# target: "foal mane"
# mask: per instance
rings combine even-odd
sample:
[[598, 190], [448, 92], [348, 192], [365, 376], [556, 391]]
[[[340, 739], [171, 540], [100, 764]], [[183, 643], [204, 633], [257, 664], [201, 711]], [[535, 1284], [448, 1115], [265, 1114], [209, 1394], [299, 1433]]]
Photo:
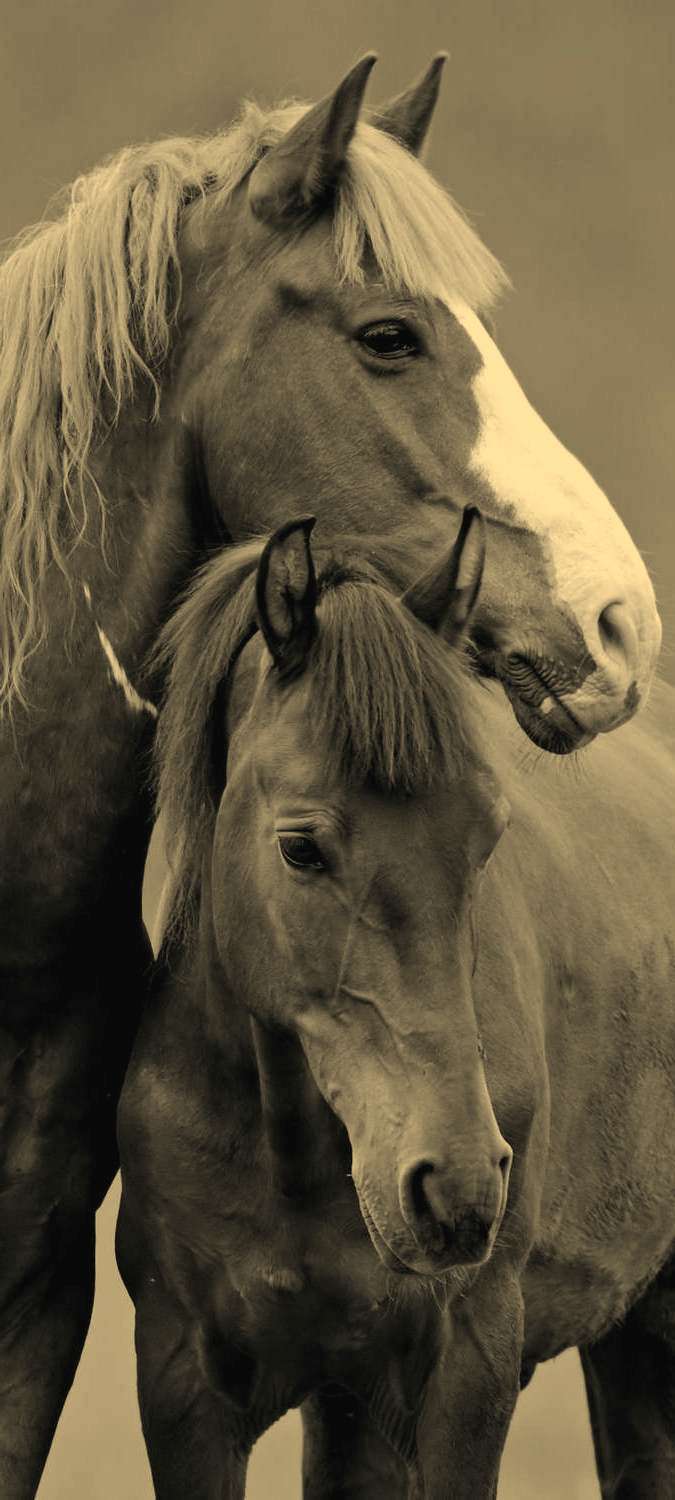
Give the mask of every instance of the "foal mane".
[[[260, 156], [294, 125], [309, 106], [293, 104], [265, 110], [249, 102], [233, 127], [210, 137], [170, 139], [126, 149], [75, 182], [63, 215], [22, 235], [0, 269], [0, 711], [25, 700], [25, 663], [45, 638], [46, 622], [41, 590], [48, 565], [54, 560], [68, 578], [68, 557], [84, 530], [90, 506], [100, 518], [102, 546], [107, 502], [89, 471], [90, 454], [106, 431], [111, 431], [141, 378], [148, 382], [158, 414], [163, 365], [170, 349], [181, 297], [179, 233], [183, 214], [192, 200], [207, 197], [216, 210], [224, 205]], [[445, 192], [415, 158], [374, 126], [360, 122], [348, 152], [348, 165], [337, 196], [332, 229], [339, 278], [358, 283], [364, 281], [364, 256], [368, 249], [386, 286], [443, 299], [454, 293], [476, 308], [487, 308], [506, 283], [503, 271]]]
[[[421, 793], [459, 776], [474, 740], [466, 671], [461, 651], [451, 649], [399, 602], [399, 593], [423, 570], [421, 557], [406, 536], [366, 544], [361, 536], [313, 546], [319, 593], [316, 634], [303, 677], [303, 716], [309, 744], [315, 735], [327, 772], [334, 770], [347, 782], [401, 797]], [[225, 778], [225, 723], [227, 690], [240, 650], [256, 630], [255, 578], [264, 540], [228, 549], [203, 568], [163, 632], [153, 657], [167, 684], [155, 746], [157, 810], [164, 818], [166, 850], [175, 886], [169, 924], [173, 936], [188, 937], [194, 931], [203, 855], [208, 847]], [[269, 676], [280, 692], [293, 690], [280, 682], [270, 661]]]

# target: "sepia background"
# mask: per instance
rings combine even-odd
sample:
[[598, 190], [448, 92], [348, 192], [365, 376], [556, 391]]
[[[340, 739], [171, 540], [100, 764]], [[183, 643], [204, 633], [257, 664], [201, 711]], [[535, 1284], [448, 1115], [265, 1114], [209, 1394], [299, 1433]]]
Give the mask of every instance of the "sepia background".
[[[675, 14], [670, 0], [415, 0], [73, 0], [13, 0], [0, 17], [0, 154], [3, 186], [0, 233], [5, 238], [42, 216], [46, 203], [65, 182], [130, 140], [213, 129], [227, 122], [243, 96], [315, 98], [328, 91], [359, 53], [374, 47], [381, 55], [368, 94], [373, 102], [401, 89], [440, 47], [452, 52], [429, 155], [429, 165], [452, 191], [511, 274], [515, 290], [498, 317], [499, 342], [534, 405], [605, 488], [652, 568], [666, 628], [663, 670], [674, 681], [675, 521], [671, 496], [673, 412], [673, 42]], [[114, 1188], [99, 1217], [99, 1279], [93, 1327], [39, 1493], [41, 1500], [148, 1500], [152, 1493], [135, 1407], [131, 1309], [116, 1274], [111, 1248], [117, 1195]], [[590, 1500], [598, 1495], [577, 1359], [570, 1353], [539, 1372], [519, 1405], [504, 1464], [499, 1500]], [[258, 1445], [246, 1494], [253, 1500], [298, 1500], [299, 1422], [291, 1415]], [[155, 851], [146, 881], [147, 911], [152, 916], [161, 877], [161, 851]]]

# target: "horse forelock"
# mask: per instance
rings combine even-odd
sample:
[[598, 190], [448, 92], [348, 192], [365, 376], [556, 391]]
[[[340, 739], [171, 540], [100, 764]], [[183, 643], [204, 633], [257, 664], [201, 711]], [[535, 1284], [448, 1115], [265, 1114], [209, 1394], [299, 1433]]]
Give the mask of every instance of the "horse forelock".
[[[361, 286], [374, 268], [390, 290], [444, 300], [450, 296], [464, 300], [475, 310], [486, 312], [508, 285], [507, 273], [479, 237], [455, 201], [422, 164], [389, 135], [362, 118], [348, 147], [346, 169], [340, 179], [333, 218], [333, 240], [339, 278]], [[233, 135], [239, 132], [238, 182], [243, 178], [264, 151], [273, 147], [297, 124], [309, 106], [291, 103], [266, 111], [249, 102]], [[214, 138], [214, 179], [219, 180], [217, 152], [219, 138]], [[230, 192], [233, 184], [228, 178], [221, 191]]]
[[[319, 582], [318, 630], [302, 680], [304, 721], [312, 728], [328, 775], [332, 770], [347, 782], [395, 795], [420, 795], [460, 777], [475, 744], [472, 703], [463, 656], [415, 620], [399, 601], [399, 592], [420, 569], [421, 559], [402, 538], [364, 545], [363, 539], [347, 539], [315, 548]], [[184, 938], [191, 934], [196, 916], [202, 860], [212, 834], [218, 798], [225, 780], [226, 745], [223, 739], [227, 690], [239, 652], [255, 628], [255, 573], [264, 542], [256, 541], [226, 550], [201, 571], [164, 631], [153, 657], [166, 682], [155, 747], [157, 810], [162, 818], [174, 891], [167, 930]]]
[[[182, 290], [178, 235], [182, 215], [195, 197], [208, 198], [217, 212], [262, 154], [294, 125], [308, 106], [288, 105], [266, 111], [249, 103], [231, 129], [209, 137], [166, 140], [124, 150], [74, 183], [63, 215], [22, 235], [0, 271], [0, 708], [21, 700], [26, 662], [46, 634], [40, 589], [48, 564], [55, 559], [67, 578], [67, 554], [97, 506], [103, 531], [107, 501], [92, 478], [88, 460], [99, 436], [116, 423], [140, 376], [146, 379], [158, 407], [163, 363], [171, 345]], [[353, 138], [332, 221], [338, 278], [360, 284], [373, 263], [386, 286], [432, 297], [460, 296], [474, 308], [488, 307], [505, 282], [500, 266], [427, 170], [395, 141], [364, 121]]]
[[366, 785], [379, 792], [401, 795], [419, 795], [462, 774], [470, 739], [467, 688], [461, 653], [450, 649], [402, 606], [387, 580], [376, 569], [356, 567], [320, 578], [319, 627], [307, 676], [306, 717], [320, 739], [322, 760], [349, 784]]

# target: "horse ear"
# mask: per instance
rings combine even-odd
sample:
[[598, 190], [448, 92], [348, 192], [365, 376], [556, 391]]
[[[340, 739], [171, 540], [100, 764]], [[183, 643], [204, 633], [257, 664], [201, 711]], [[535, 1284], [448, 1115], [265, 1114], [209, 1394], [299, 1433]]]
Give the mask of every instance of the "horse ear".
[[416, 156], [421, 154], [438, 98], [443, 68], [449, 56], [445, 51], [435, 56], [428, 68], [414, 84], [376, 112], [372, 122], [381, 130], [394, 137]]
[[267, 542], [259, 561], [256, 585], [256, 601], [259, 626], [276, 667], [286, 678], [298, 675], [303, 669], [316, 629], [317, 580], [310, 545], [310, 537], [316, 518], [308, 517], [288, 522], [276, 531]]
[[437, 564], [409, 587], [400, 600], [418, 619], [452, 643], [457, 642], [467, 629], [480, 590], [485, 560], [485, 524], [479, 509], [469, 505], [464, 510], [458, 534], [453, 544]]
[[367, 53], [348, 73], [333, 93], [309, 109], [301, 119], [256, 165], [249, 180], [248, 200], [253, 213], [260, 219], [280, 226], [306, 212], [327, 196], [336, 186], [345, 163], [347, 150], [358, 120], [367, 80], [376, 59], [376, 53]]

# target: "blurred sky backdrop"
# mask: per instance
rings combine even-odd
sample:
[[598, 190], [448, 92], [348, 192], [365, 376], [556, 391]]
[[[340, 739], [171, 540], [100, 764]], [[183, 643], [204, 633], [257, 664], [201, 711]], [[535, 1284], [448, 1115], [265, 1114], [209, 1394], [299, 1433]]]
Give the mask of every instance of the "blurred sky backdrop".
[[[180, 0], [13, 0], [0, 14], [0, 150], [3, 190], [0, 206], [0, 235], [5, 238], [42, 216], [48, 199], [66, 182], [124, 144], [158, 135], [210, 130], [228, 122], [244, 94], [270, 101], [289, 95], [313, 99], [328, 91], [357, 56], [370, 47], [381, 53], [367, 96], [373, 103], [404, 87], [440, 47], [452, 52], [427, 160], [510, 271], [515, 289], [497, 318], [500, 344], [530, 398], [557, 434], [585, 462], [621, 513], [653, 572], [666, 629], [663, 672], [675, 681], [675, 521], [671, 497], [675, 392], [673, 376], [673, 47], [675, 16], [672, 0], [408, 0]], [[39, 1494], [41, 1500], [145, 1500], [151, 1495], [134, 1405], [130, 1307], [116, 1280], [110, 1251], [114, 1196], [101, 1214], [101, 1268], [94, 1328]], [[597, 1494], [574, 1354], [538, 1374], [521, 1403], [505, 1464], [499, 1500], [589, 1500]], [[247, 1493], [254, 1500], [294, 1500], [299, 1494], [297, 1421], [289, 1418], [258, 1451]], [[147, 907], [154, 905], [159, 866], [155, 860]]]

